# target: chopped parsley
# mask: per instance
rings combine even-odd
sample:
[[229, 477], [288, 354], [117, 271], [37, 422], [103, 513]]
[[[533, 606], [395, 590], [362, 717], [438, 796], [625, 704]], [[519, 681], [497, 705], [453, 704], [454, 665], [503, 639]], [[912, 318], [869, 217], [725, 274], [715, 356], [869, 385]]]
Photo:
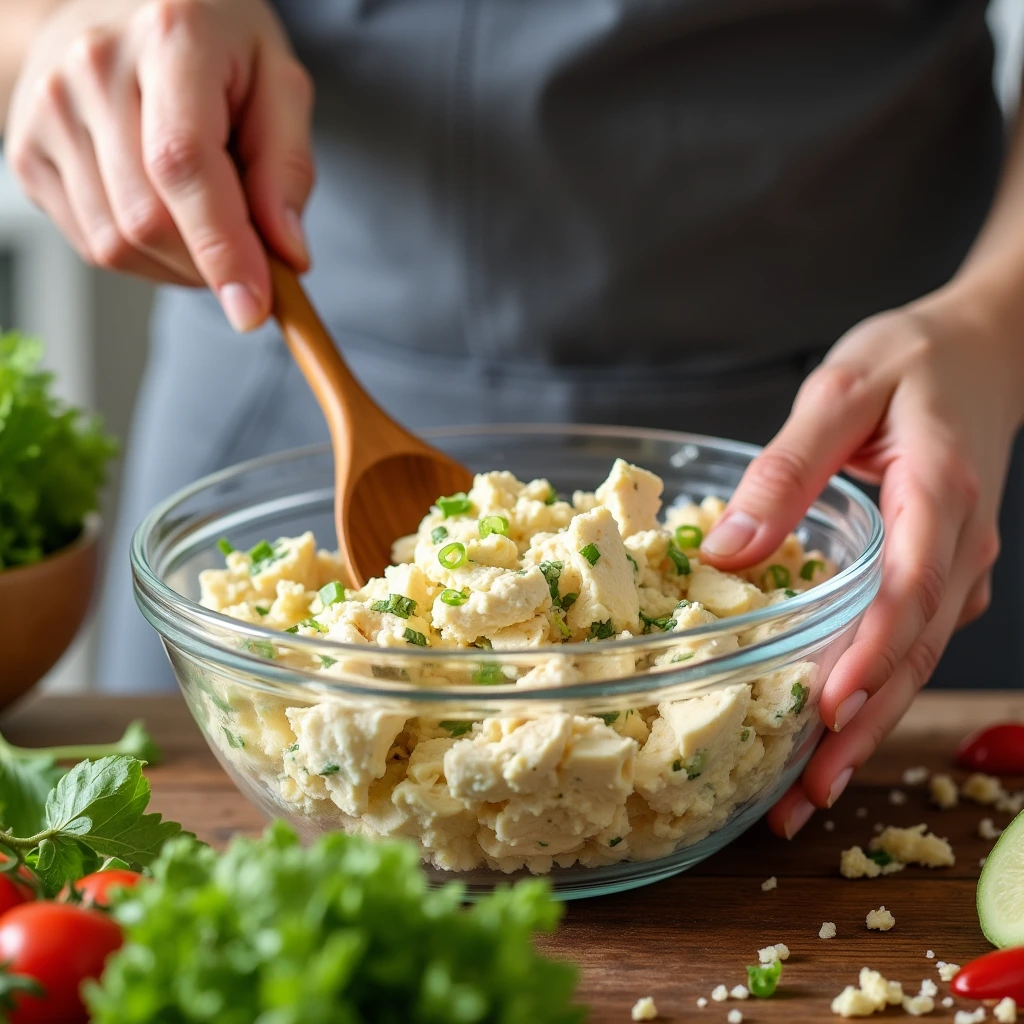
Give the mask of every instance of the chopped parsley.
[[240, 736], [233, 733], [226, 727], [222, 727], [224, 733], [227, 739], [229, 747], [236, 749], [245, 749], [245, 744], [244, 739]]
[[673, 563], [677, 571], [677, 575], [689, 575], [691, 571], [690, 561], [686, 554], [673, 544], [670, 544], [667, 553], [668, 557]]
[[699, 777], [705, 769], [707, 762], [707, 750], [700, 750], [689, 760], [678, 759], [673, 762], [672, 768], [674, 772], [686, 771], [687, 779], [691, 781]]
[[787, 598], [793, 598], [797, 596], [797, 591], [790, 588], [784, 588], [784, 596]]
[[452, 737], [457, 737], [465, 734], [471, 731], [473, 723], [470, 721], [447, 720], [439, 722], [439, 726], [449, 732]]
[[331, 763], [324, 766], [317, 774], [323, 776], [335, 774], [340, 771], [339, 765]]
[[614, 636], [615, 632], [610, 620], [602, 622], [592, 622], [590, 628], [589, 635], [589, 639], [594, 640], [599, 640], [608, 639]]
[[296, 752], [299, 748], [300, 744], [296, 742], [289, 746], [286, 752], [291, 753]]
[[561, 607], [567, 611], [576, 601], [579, 595], [575, 593], [571, 592], [561, 596]]
[[271, 607], [267, 606], [256, 605], [255, 608], [256, 612], [261, 616], [266, 616], [269, 612]]
[[339, 581], [331, 581], [320, 589], [318, 593], [324, 607], [328, 607], [332, 605], [346, 600], [346, 590]]
[[473, 682], [483, 685], [498, 685], [503, 684], [506, 680], [501, 668], [500, 664], [492, 662], [486, 662], [481, 665], [473, 672], [472, 677]]
[[741, 732], [740, 738], [741, 742], [746, 742], [749, 738], [751, 732], [750, 728], [744, 728]]
[[770, 578], [771, 586], [775, 589], [789, 588], [791, 584], [791, 575], [788, 568], [779, 564], [772, 564], [767, 567], [762, 577], [762, 583], [767, 586]]
[[597, 717], [601, 718], [606, 726], [611, 726], [619, 717], [620, 714], [617, 710], [616, 712], [604, 713], [598, 715]]
[[321, 666], [324, 668], [328, 668], [337, 663], [337, 659], [324, 655], [320, 655]]
[[619, 836], [609, 840], [608, 845], [609, 847], [613, 848], [622, 842], [623, 837]]
[[465, 514], [470, 511], [472, 507], [472, 503], [464, 492], [459, 492], [448, 497], [438, 497], [436, 504], [443, 514], [444, 518], [448, 518], [452, 516]]
[[549, 485], [549, 491], [547, 496], [544, 501], [545, 505], [550, 506], [554, 504], [558, 499], [557, 493], [553, 486]]
[[392, 614], [407, 620], [415, 612], [417, 604], [415, 600], [396, 594], [389, 594], [387, 599], [375, 601], [371, 605], [372, 610]]
[[671, 631], [676, 626], [677, 622], [675, 618], [668, 616], [657, 618], [651, 617], [642, 612], [639, 613], [641, 621], [644, 625], [643, 633], [649, 633], [652, 626], [657, 627], [660, 631], [665, 632]]
[[421, 633], [410, 628], [405, 628], [403, 635], [404, 639], [411, 644], [422, 647], [429, 646], [426, 637]]
[[448, 537], [448, 530], [443, 526], [436, 526], [431, 533], [431, 539], [434, 544], [439, 544], [440, 542]]
[[308, 618], [288, 628], [284, 631], [293, 634], [297, 634], [299, 630], [300, 626], [314, 629], [321, 633], [327, 632], [327, 627], [322, 624], [314, 618]]
[[799, 576], [806, 581], [811, 581], [816, 571], [824, 571], [826, 567], [824, 561], [817, 559], [811, 559], [804, 562], [800, 570]]
[[236, 550], [232, 544], [225, 538], [221, 538], [217, 543], [217, 548], [225, 557], [232, 553]]
[[498, 515], [490, 515], [480, 519], [478, 525], [479, 538], [483, 539], [492, 534], [497, 534], [503, 536], [508, 536], [509, 528], [509, 522], [506, 517]]
[[797, 716], [802, 711], [807, 701], [809, 694], [809, 688], [796, 681], [791, 688], [791, 693], [794, 699], [789, 712]]
[[601, 553], [595, 544], [590, 543], [578, 551], [593, 567], [601, 557]]
[[274, 659], [276, 655], [276, 650], [272, 641], [262, 640], [249, 640], [244, 643], [244, 648], [261, 657], [270, 659]]
[[555, 607], [559, 607], [559, 582], [560, 576], [565, 564], [561, 561], [551, 561], [545, 560], [540, 563], [539, 568], [548, 584], [549, 592]]
[[634, 558], [627, 552], [626, 555], [627, 558], [633, 567], [634, 574], [639, 574], [639, 568], [638, 564]]

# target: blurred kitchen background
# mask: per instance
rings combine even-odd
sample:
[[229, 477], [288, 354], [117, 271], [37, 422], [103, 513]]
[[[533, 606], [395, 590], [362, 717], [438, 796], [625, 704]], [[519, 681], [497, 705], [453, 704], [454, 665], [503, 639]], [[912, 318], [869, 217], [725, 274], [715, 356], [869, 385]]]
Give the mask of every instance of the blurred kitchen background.
[[[46, 339], [49, 365], [57, 372], [58, 392], [72, 402], [102, 413], [108, 426], [124, 443], [127, 439], [138, 385], [146, 357], [147, 328], [152, 292], [147, 284], [86, 268], [44, 218], [21, 198], [4, 165], [0, 162], [0, 326], [21, 328]], [[1017, 109], [1024, 52], [1024, 0], [993, 0], [988, 14], [997, 48], [995, 87], [1008, 117]], [[43, 683], [51, 691], [73, 691], [93, 688], [94, 641], [97, 623], [93, 622]], [[110, 536], [119, 483], [116, 466], [103, 510]], [[124, 628], [148, 628], [141, 617]]]

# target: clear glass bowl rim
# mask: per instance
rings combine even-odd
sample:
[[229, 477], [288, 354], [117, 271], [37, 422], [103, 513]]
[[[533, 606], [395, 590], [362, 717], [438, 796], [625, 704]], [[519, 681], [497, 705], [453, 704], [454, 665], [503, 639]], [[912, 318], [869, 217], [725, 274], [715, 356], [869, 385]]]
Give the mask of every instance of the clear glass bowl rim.
[[[567, 645], [550, 644], [519, 650], [498, 651], [470, 649], [381, 648], [289, 634], [285, 642], [280, 631], [244, 623], [191, 601], [163, 582], [151, 566], [146, 551], [151, 535], [176, 507], [206, 489], [236, 477], [280, 463], [331, 453], [329, 442], [277, 452], [236, 463], [185, 486], [156, 506], [141, 522], [131, 538], [130, 558], [137, 601], [155, 604], [170, 623], [205, 648], [204, 655], [289, 685], [315, 684], [318, 689], [367, 697], [443, 700], [485, 697], [479, 685], [427, 690], [402, 681], [342, 681], [315, 671], [279, 665], [239, 647], [225, 645], [204, 624], [243, 641], [261, 640], [287, 644], [290, 649], [316, 655], [333, 651], [340, 657], [364, 659], [371, 655], [392, 665], [442, 661], [493, 662], [506, 665], [535, 664], [542, 657], [568, 657]], [[854, 485], [836, 476], [825, 485], [836, 489], [867, 516], [870, 527], [868, 543], [856, 559], [830, 579], [780, 605], [767, 606], [708, 625], [653, 637], [649, 634], [601, 642], [600, 652], [610, 654], [672, 647], [684, 640], [710, 638], [717, 634], [751, 629], [797, 612], [806, 615], [798, 625], [759, 643], [670, 672], [634, 674], [618, 680], [572, 685], [573, 697], [608, 696], [722, 675], [784, 657], [801, 647], [820, 620], [834, 614], [838, 602], [859, 593], [861, 606], [850, 610], [851, 621], [875, 595], [870, 580], [880, 563], [884, 537], [883, 521], [873, 502]], [[757, 445], [697, 434], [654, 429], [580, 424], [491, 424], [487, 425], [434, 428], [421, 432], [427, 440], [524, 434], [614, 438], [691, 445], [753, 459], [763, 449]], [[515, 683], [485, 687], [487, 697], [538, 700], [566, 698], [566, 687], [517, 689]], [[144, 616], [164, 635], [143, 606]], [[865, 600], [859, 592], [872, 589]]]

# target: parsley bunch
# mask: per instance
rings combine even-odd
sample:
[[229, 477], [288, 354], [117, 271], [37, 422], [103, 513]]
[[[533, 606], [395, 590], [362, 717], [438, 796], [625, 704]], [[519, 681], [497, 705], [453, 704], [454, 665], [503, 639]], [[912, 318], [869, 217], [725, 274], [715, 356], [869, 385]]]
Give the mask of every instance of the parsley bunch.
[[533, 948], [532, 932], [554, 930], [561, 911], [542, 882], [529, 881], [494, 893], [467, 909], [462, 906], [463, 890], [457, 884], [430, 891], [413, 845], [331, 833], [304, 849], [289, 826], [277, 821], [259, 840], [235, 839], [223, 855], [185, 838], [170, 841], [152, 867], [155, 882], [118, 896], [115, 914], [126, 929], [126, 945], [109, 960], [101, 981], [86, 990], [94, 1024], [183, 1024], [200, 1021], [221, 1024], [476, 1024], [576, 1024], [585, 1012], [571, 1003], [576, 976], [574, 967], [547, 959]]
[[38, 369], [43, 350], [40, 341], [9, 332], [0, 334], [0, 569], [31, 564], [71, 543], [80, 533], [86, 515], [95, 509], [108, 462], [116, 454], [117, 446], [95, 419], [86, 419], [80, 410], [64, 405], [49, 392], [53, 376]]

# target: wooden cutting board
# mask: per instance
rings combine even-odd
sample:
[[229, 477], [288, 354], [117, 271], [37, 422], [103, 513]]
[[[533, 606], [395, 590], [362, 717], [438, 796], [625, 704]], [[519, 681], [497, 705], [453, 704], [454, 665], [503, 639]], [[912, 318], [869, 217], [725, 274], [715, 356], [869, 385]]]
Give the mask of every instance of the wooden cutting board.
[[[911, 765], [950, 771], [952, 749], [962, 736], [975, 727], [1006, 718], [1024, 719], [1024, 693], [969, 692], [925, 693], [831, 812], [817, 814], [794, 841], [786, 843], [759, 825], [709, 861], [672, 880], [617, 895], [570, 904], [558, 935], [541, 940], [547, 951], [573, 960], [583, 968], [580, 996], [595, 1023], [628, 1021], [630, 1008], [639, 996], [653, 995], [663, 1020], [725, 1022], [729, 1009], [739, 1009], [748, 1024], [838, 1021], [829, 1011], [830, 1000], [867, 964], [916, 992], [923, 978], [933, 979], [944, 997], [949, 987], [938, 979], [937, 960], [963, 963], [989, 949], [978, 928], [974, 902], [979, 862], [993, 844], [978, 837], [978, 821], [989, 816], [1002, 828], [1008, 817], [967, 802], [945, 813], [928, 806], [923, 787], [904, 786], [901, 773]], [[234, 788], [207, 749], [180, 697], [120, 698], [91, 696], [37, 698], [4, 717], [0, 726], [12, 742], [25, 745], [110, 740], [134, 717], [143, 717], [165, 752], [165, 763], [149, 771], [154, 793], [152, 807], [218, 845], [237, 832], [258, 833], [264, 821]], [[877, 880], [844, 880], [838, 874], [839, 851], [854, 844], [868, 845], [876, 823], [906, 826], [921, 822], [952, 841], [957, 865], [947, 869], [912, 868]], [[714, 1002], [699, 1010], [695, 1001], [721, 983], [731, 987], [746, 980], [745, 965], [756, 962], [758, 947], [784, 941], [791, 949], [777, 996], [770, 1000]], [[886, 934], [866, 930], [865, 913], [883, 904], [895, 914], [896, 927]], [[822, 941], [817, 933], [824, 920], [836, 923], [838, 937]], [[955, 1010], [939, 1007], [927, 1020], [951, 1020]], [[763, 893], [760, 884], [773, 874], [779, 880], [777, 889]], [[896, 806], [889, 801], [893, 788], [906, 793], [906, 803]], [[897, 1008], [884, 1015], [910, 1020]], [[1024, 788], [1024, 778], [1009, 781]]]

